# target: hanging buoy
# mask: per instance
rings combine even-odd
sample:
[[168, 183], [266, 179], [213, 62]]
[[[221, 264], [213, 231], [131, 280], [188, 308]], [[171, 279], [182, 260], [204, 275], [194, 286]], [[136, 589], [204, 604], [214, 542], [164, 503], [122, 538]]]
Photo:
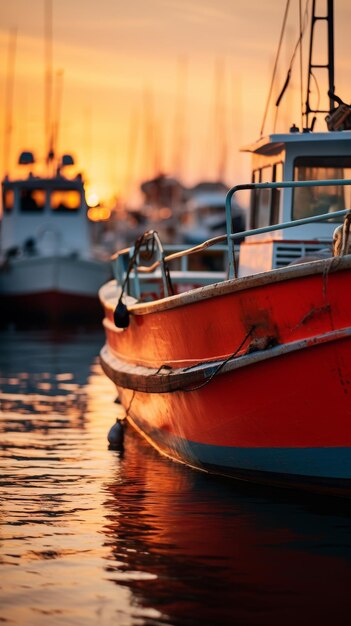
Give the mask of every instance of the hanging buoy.
[[114, 312], [114, 322], [116, 327], [119, 328], [127, 328], [129, 325], [129, 313], [127, 308], [125, 304], [120, 300], [119, 301]]
[[123, 450], [124, 440], [124, 426], [121, 420], [117, 418], [116, 422], [111, 428], [108, 433], [107, 437], [109, 444], [109, 449], [119, 450]]

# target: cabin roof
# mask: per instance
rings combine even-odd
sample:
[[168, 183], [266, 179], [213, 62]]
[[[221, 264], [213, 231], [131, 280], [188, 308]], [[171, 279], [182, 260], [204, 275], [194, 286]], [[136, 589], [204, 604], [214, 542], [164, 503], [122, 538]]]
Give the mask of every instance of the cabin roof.
[[329, 145], [334, 142], [335, 144], [339, 145], [343, 142], [349, 142], [351, 147], [351, 131], [335, 131], [331, 132], [297, 132], [278, 134], [272, 134], [261, 138], [255, 142], [241, 148], [240, 152], [249, 152], [251, 153], [272, 155], [281, 152], [284, 147], [289, 144], [302, 144], [306, 145], [307, 143], [314, 144], [323, 142], [325, 145]]

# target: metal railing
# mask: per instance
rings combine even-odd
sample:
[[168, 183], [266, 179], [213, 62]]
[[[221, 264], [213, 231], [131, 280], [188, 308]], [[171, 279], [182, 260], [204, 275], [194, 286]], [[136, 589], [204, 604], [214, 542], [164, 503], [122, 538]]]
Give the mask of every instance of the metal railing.
[[[211, 248], [228, 254], [228, 279], [233, 278], [237, 276], [235, 253], [236, 253], [235, 242], [246, 237], [295, 227], [311, 223], [331, 220], [351, 214], [349, 209], [342, 210], [313, 216], [235, 233], [232, 230], [231, 200], [236, 192], [246, 190], [291, 188], [321, 186], [344, 186], [351, 185], [351, 180], [332, 179], [330, 180], [296, 181], [245, 184], [235, 186], [228, 191], [225, 203], [227, 234], [215, 237], [205, 241], [201, 244], [188, 248], [181, 246], [174, 246], [176, 250], [167, 255], [156, 231], [149, 231], [143, 235], [143, 244], [145, 248], [152, 240], [154, 244], [155, 261], [147, 266], [139, 264], [140, 253], [136, 256], [132, 275], [134, 283], [134, 290], [136, 298], [140, 296], [140, 287], [139, 274], [152, 274], [159, 267], [165, 296], [169, 295], [169, 283], [166, 273], [167, 264], [179, 258], [182, 264], [181, 268], [183, 272], [188, 272], [188, 260], [191, 255], [197, 254]], [[126, 278], [128, 265], [135, 254], [135, 247], [129, 247], [122, 250], [113, 255], [115, 277], [119, 284], [123, 284]], [[227, 242], [226, 246], [216, 244]]]
[[[170, 262], [180, 260], [180, 271], [176, 272], [172, 271], [172, 276], [177, 275], [177, 282], [185, 282], [190, 275], [189, 264], [191, 255], [205, 251], [210, 248], [212, 252], [222, 256], [223, 274], [225, 274], [228, 266], [228, 251], [226, 243], [227, 235], [214, 238], [194, 247], [189, 249], [186, 244], [182, 245], [170, 244], [163, 247], [156, 231], [149, 231], [144, 234], [144, 243], [145, 248], [153, 238], [155, 243], [153, 262], [149, 265], [140, 265], [140, 252], [138, 255], [135, 263], [133, 263], [133, 269], [129, 274], [129, 279], [132, 285], [134, 297], [140, 298], [141, 292], [141, 279], [140, 275], [153, 275], [149, 278], [161, 279], [163, 290], [165, 296], [171, 295], [169, 287], [169, 281], [166, 274], [166, 268]], [[113, 255], [112, 259], [115, 278], [120, 285], [124, 284], [128, 271], [129, 265], [135, 253], [135, 246], [124, 249]], [[215, 281], [217, 275], [218, 279], [221, 272], [209, 271], [205, 272], [200, 269], [191, 272], [193, 281], [202, 284], [208, 284]], [[225, 245], [217, 245], [221, 241]], [[159, 268], [159, 273], [155, 273]]]
[[296, 188], [322, 186], [347, 186], [351, 185], [351, 179], [331, 179], [329, 180], [292, 181], [261, 183], [255, 183], [239, 185], [235, 186], [228, 191], [225, 202], [227, 235], [228, 248], [229, 278], [236, 278], [236, 272], [234, 242], [240, 238], [294, 227], [320, 221], [326, 221], [344, 216], [349, 213], [349, 209], [313, 216], [278, 224], [271, 225], [238, 233], [232, 233], [231, 201], [236, 192], [246, 190], [271, 189]]

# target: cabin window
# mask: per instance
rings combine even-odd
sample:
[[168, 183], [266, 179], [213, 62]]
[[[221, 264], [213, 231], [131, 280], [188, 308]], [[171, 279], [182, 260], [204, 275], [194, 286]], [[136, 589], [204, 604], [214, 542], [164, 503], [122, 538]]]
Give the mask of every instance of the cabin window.
[[73, 189], [69, 189], [67, 190], [55, 190], [51, 192], [50, 201], [51, 207], [54, 211], [65, 212], [74, 212], [78, 210], [81, 204], [81, 194], [79, 190]]
[[[351, 190], [350, 186], [332, 186], [328, 187], [314, 186], [315, 187], [295, 188], [293, 194], [293, 202], [292, 219], [299, 219], [326, 213], [330, 213], [348, 208], [351, 208]], [[301, 157], [295, 160], [294, 167], [294, 180], [303, 181], [312, 180], [351, 179], [351, 157]], [[335, 221], [343, 221], [343, 217], [335, 218]]]
[[35, 213], [42, 212], [45, 207], [45, 189], [34, 189], [22, 188], [20, 195], [20, 208], [21, 212], [30, 213]]
[[14, 206], [14, 192], [12, 189], [8, 189], [4, 191], [3, 196], [3, 206], [4, 212], [8, 213], [12, 211]]

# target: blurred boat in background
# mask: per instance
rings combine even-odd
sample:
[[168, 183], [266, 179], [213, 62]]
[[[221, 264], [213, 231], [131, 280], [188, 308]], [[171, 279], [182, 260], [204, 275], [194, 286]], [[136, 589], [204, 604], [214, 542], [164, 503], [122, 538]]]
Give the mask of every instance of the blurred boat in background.
[[[147, 230], [157, 230], [159, 236], [165, 244], [196, 244], [213, 237], [225, 234], [226, 230], [226, 225], [224, 209], [226, 195], [229, 188], [226, 184], [220, 181], [202, 181], [191, 187], [186, 187], [177, 179], [162, 173], [153, 179], [144, 181], [141, 186], [141, 190], [144, 195], [144, 203], [138, 215], [140, 228], [137, 237]], [[233, 227], [235, 231], [242, 231], [245, 227], [245, 211], [237, 201], [232, 208]]]
[[[188, 190], [188, 198], [180, 215], [179, 220], [179, 240], [186, 244], [195, 245], [214, 237], [220, 236], [226, 233], [226, 220], [224, 211], [226, 195], [230, 187], [221, 182], [203, 181]], [[237, 201], [232, 207], [232, 212], [233, 228], [236, 233], [245, 230], [245, 212]]]
[[[80, 174], [70, 179], [62, 173], [62, 169], [74, 163], [71, 155], [64, 155], [53, 174], [45, 176], [35, 176], [30, 171], [26, 177], [16, 179], [4, 178], [2, 185], [3, 213], [1, 221], [0, 294], [1, 299], [0, 322], [2, 326], [13, 324], [20, 327], [34, 324], [84, 324], [99, 318], [100, 308], [97, 295], [99, 287], [110, 277], [110, 268], [105, 259], [95, 253], [92, 244], [91, 226], [87, 214], [87, 207], [83, 180]], [[32, 152], [22, 152], [19, 164], [30, 166], [35, 162]]]

